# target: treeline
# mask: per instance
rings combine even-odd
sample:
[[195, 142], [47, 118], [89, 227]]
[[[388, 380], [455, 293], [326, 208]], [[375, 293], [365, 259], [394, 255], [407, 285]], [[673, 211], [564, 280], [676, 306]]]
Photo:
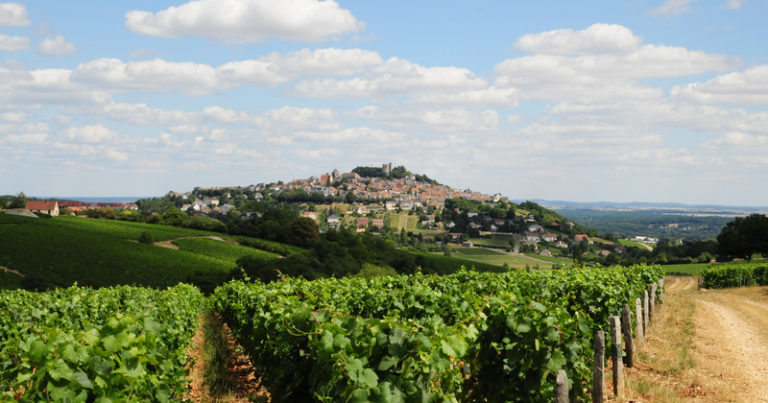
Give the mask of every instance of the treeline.
[[[373, 266], [400, 274], [412, 274], [418, 271], [427, 274], [447, 274], [459, 271], [463, 262], [454, 258], [448, 261], [444, 256], [412, 253], [406, 250], [397, 249], [394, 242], [368, 233], [359, 233], [330, 230], [311, 239], [307, 239], [304, 245], [306, 252], [289, 254], [286, 258], [265, 261], [247, 256], [238, 260], [238, 265], [242, 272], [235, 272], [236, 275], [241, 274], [267, 282], [277, 280], [281, 274], [293, 277], [303, 277], [309, 279], [315, 279], [327, 277], [342, 277], [361, 273], [361, 268]], [[505, 271], [502, 267], [480, 264], [475, 264], [475, 268], [480, 271]]]
[[[442, 184], [431, 178], [426, 175], [420, 174], [415, 174], [409, 171], [403, 166], [397, 166], [392, 169], [391, 173], [388, 178], [400, 179], [404, 178], [408, 175], [414, 175], [415, 180], [418, 182], [423, 182], [438, 186], [442, 186]], [[375, 167], [358, 166], [351, 171], [363, 177], [372, 178], [385, 178], [386, 176], [382, 168]]]
[[589, 209], [569, 209], [557, 210], [562, 214], [573, 220], [602, 233], [611, 233], [619, 237], [629, 237], [639, 235], [656, 238], [670, 238], [696, 240], [707, 239], [714, 239], [719, 233], [723, 227], [731, 218], [726, 217], [714, 216], [701, 217], [657, 212], [634, 211], [632, 212], [604, 211]]

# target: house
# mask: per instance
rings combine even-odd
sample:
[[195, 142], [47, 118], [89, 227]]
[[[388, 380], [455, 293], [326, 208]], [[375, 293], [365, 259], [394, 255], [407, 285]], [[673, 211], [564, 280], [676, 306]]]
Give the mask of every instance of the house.
[[254, 196], [254, 200], [258, 201], [262, 201], [264, 198], [263, 194], [259, 193], [255, 193]]
[[340, 222], [340, 218], [336, 215], [329, 215], [326, 221], [329, 226], [334, 226], [334, 227], [338, 226]]
[[386, 201], [385, 204], [385, 209], [389, 211], [395, 210], [397, 208], [397, 204], [393, 201]]
[[47, 214], [51, 216], [59, 216], [59, 206], [57, 201], [28, 201], [24, 209], [37, 213]]
[[540, 256], [551, 257], [553, 256], [550, 250], [546, 249], [544, 249], [539, 252], [539, 254]]
[[568, 246], [568, 244], [566, 242], [562, 241], [558, 241], [555, 243], [555, 247], [560, 248], [567, 248]]
[[220, 207], [220, 212], [223, 214], [228, 214], [233, 208], [234, 210], [234, 206], [228, 203], [226, 203]]
[[302, 213], [302, 216], [317, 221], [317, 212], [306, 211]]
[[465, 247], [471, 248], [475, 246], [474, 245], [473, 242], [469, 241], [464, 241], [466, 242], [462, 242], [462, 246]]
[[543, 228], [541, 225], [537, 224], [533, 224], [533, 225], [528, 226], [528, 231], [531, 232], [538, 232], [543, 230]]
[[374, 219], [371, 221], [371, 225], [380, 229], [383, 228], [384, 224], [384, 223], [383, 219]]
[[538, 234], [533, 232], [530, 232], [525, 234], [525, 240], [528, 242], [539, 242], [540, 240], [540, 238]]
[[584, 240], [588, 240], [588, 244], [593, 244], [593, 241], [589, 239], [588, 235], [584, 234], [576, 234], [575, 236], [575, 240], [578, 242], [580, 242]]
[[359, 228], [363, 228], [368, 227], [369, 223], [369, 219], [367, 218], [358, 218], [356, 221], [356, 226]]
[[626, 253], [627, 249], [626, 247], [622, 245], [619, 245], [615, 247], [614, 250], [616, 253], [621, 254]]
[[550, 233], [546, 233], [542, 235], [542, 239], [547, 242], [553, 242], [557, 240], [557, 236], [554, 234]]
[[597, 254], [602, 256], [606, 256], [610, 255], [611, 252], [608, 250], [603, 249], [598, 251]]
[[474, 211], [471, 211], [467, 212], [467, 217], [469, 218], [473, 218], [478, 216], [478, 212]]

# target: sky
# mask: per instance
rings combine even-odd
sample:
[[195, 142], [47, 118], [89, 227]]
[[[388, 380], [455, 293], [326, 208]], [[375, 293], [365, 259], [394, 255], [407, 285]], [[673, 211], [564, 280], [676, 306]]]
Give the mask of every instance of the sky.
[[0, 194], [63, 196], [155, 196], [200, 186], [246, 185], [301, 178], [360, 166], [400, 165], [454, 187], [524, 199], [633, 202], [669, 202], [747, 206], [768, 206], [768, 26], [767, 0], [502, 1], [333, 1], [329, 0], [63, 1], [0, 2]]

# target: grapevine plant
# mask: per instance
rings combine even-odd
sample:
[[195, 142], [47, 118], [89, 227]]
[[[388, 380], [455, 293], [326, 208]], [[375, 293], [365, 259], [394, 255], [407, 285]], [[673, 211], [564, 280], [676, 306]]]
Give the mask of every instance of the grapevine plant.
[[188, 384], [188, 359], [186, 351], [197, 325], [197, 318], [205, 299], [197, 288], [187, 285], [179, 285], [165, 290], [156, 290], [126, 286], [94, 290], [89, 288], [73, 287], [40, 293], [22, 291], [0, 292], [0, 397], [0, 401], [14, 400], [29, 401], [165, 401], [182, 399]]
[[607, 329], [610, 316], [619, 314], [624, 303], [630, 304], [664, 274], [658, 266], [635, 266], [628, 268], [577, 268], [555, 271], [481, 273], [464, 270], [449, 276], [414, 275], [393, 277], [328, 279], [313, 281], [289, 278], [268, 284], [232, 282], [218, 288], [212, 297], [212, 301], [252, 359], [264, 367], [263, 380], [270, 389], [274, 400], [297, 401], [379, 401], [383, 402], [476, 401], [551, 401], [554, 395], [555, 377], [558, 370], [565, 369], [570, 379], [572, 399], [586, 399], [585, 389], [591, 376], [593, 331]]

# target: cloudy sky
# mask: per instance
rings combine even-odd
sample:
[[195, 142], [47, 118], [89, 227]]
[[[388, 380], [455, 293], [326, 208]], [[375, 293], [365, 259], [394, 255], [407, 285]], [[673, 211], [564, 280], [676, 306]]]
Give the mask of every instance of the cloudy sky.
[[679, 0], [494, 2], [258, 0], [134, 1], [39, 1], [0, 3], [0, 194], [79, 196], [141, 196], [215, 185], [243, 185], [306, 177], [330, 171], [391, 162], [457, 187], [521, 198], [584, 201], [638, 201], [768, 206], [768, 55], [767, 0]]

